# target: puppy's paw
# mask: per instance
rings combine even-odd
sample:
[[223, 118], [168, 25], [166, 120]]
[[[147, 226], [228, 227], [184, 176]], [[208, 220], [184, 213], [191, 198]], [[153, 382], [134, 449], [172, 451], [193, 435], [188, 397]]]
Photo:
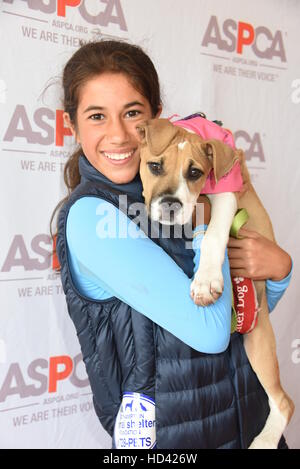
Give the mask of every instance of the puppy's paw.
[[272, 438], [260, 437], [256, 437], [251, 444], [248, 449], [277, 449], [278, 440], [274, 441]]
[[200, 306], [207, 306], [215, 302], [221, 295], [223, 291], [224, 285], [222, 273], [216, 273], [216, 271], [204, 271], [200, 273], [197, 272], [193, 281], [191, 284], [190, 293], [191, 297], [196, 304]]
[[[289, 405], [289, 398], [284, 392], [283, 397], [279, 398], [279, 402], [283, 407], [285, 411], [283, 414], [280, 408], [281, 406], [277, 404], [273, 398], [269, 397], [270, 412], [264, 427], [258, 436], [255, 437], [248, 449], [276, 449], [278, 446], [281, 437], [288, 423], [288, 415], [286, 412], [286, 404]], [[294, 408], [291, 408], [292, 413]], [[292, 406], [293, 404], [291, 400]]]

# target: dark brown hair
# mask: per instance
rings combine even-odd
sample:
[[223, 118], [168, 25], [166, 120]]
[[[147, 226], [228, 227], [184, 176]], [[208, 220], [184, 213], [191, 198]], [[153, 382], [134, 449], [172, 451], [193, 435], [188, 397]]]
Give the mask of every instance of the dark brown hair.
[[[63, 72], [62, 82], [64, 94], [63, 104], [65, 112], [69, 114], [71, 122], [76, 130], [77, 109], [79, 102], [79, 94], [82, 87], [87, 81], [96, 76], [106, 72], [125, 74], [132, 85], [136, 90], [148, 100], [151, 108], [153, 117], [158, 113], [161, 105], [160, 89], [158, 76], [155, 68], [151, 60], [145, 52], [139, 46], [133, 45], [123, 41], [111, 40], [103, 40], [85, 44], [78, 49], [65, 65]], [[68, 196], [59, 203], [53, 212], [50, 223], [50, 231], [52, 236], [52, 223], [56, 212], [68, 198], [72, 192], [80, 182], [80, 177], [78, 165], [80, 155], [83, 153], [80, 147], [71, 155], [65, 165], [64, 172], [64, 181], [68, 189]]]

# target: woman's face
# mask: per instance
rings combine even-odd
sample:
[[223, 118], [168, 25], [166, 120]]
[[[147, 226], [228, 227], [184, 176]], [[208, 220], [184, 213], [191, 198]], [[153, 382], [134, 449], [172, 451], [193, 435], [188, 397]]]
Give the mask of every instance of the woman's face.
[[136, 128], [138, 124], [153, 117], [150, 105], [147, 99], [143, 96], [133, 87], [124, 74], [118, 73], [105, 73], [89, 80], [80, 90], [79, 101], [77, 112], [77, 124], [75, 129], [71, 124], [67, 113], [64, 118], [71, 128], [76, 140], [81, 146], [86, 157], [92, 165], [109, 179], [116, 183], [122, 184], [132, 181], [139, 170], [140, 159], [139, 152], [139, 136]]

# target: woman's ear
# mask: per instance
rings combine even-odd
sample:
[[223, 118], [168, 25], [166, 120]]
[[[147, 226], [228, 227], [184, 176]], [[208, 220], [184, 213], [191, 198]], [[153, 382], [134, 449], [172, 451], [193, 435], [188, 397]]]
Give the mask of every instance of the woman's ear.
[[159, 118], [162, 112], [162, 106], [160, 103], [157, 114], [156, 113], [155, 118]]
[[73, 136], [74, 136], [77, 143], [80, 144], [80, 141], [79, 136], [76, 131], [74, 126], [70, 118], [70, 117], [69, 113], [65, 112], [64, 111], [63, 116], [64, 122], [67, 128], [68, 127], [71, 131]]

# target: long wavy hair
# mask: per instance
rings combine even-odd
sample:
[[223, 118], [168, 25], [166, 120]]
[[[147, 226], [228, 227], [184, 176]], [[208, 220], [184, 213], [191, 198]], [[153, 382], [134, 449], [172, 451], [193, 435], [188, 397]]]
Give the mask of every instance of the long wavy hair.
[[[63, 71], [62, 83], [64, 95], [63, 100], [64, 111], [69, 114], [70, 121], [76, 130], [77, 126], [77, 110], [79, 102], [79, 96], [81, 88], [91, 79], [99, 75], [107, 72], [124, 74], [136, 90], [147, 99], [150, 105], [153, 117], [157, 114], [161, 105], [161, 100], [159, 80], [156, 70], [151, 60], [141, 47], [130, 44], [124, 41], [112, 40], [103, 40], [95, 42], [90, 42], [80, 47], [69, 60], [66, 64]], [[56, 213], [68, 199], [73, 191], [80, 182], [79, 165], [79, 158], [83, 153], [82, 148], [79, 146], [66, 162], [64, 169], [64, 181], [68, 190], [68, 194], [55, 208], [51, 217], [50, 224], [50, 232], [53, 239], [54, 237], [52, 226]]]

